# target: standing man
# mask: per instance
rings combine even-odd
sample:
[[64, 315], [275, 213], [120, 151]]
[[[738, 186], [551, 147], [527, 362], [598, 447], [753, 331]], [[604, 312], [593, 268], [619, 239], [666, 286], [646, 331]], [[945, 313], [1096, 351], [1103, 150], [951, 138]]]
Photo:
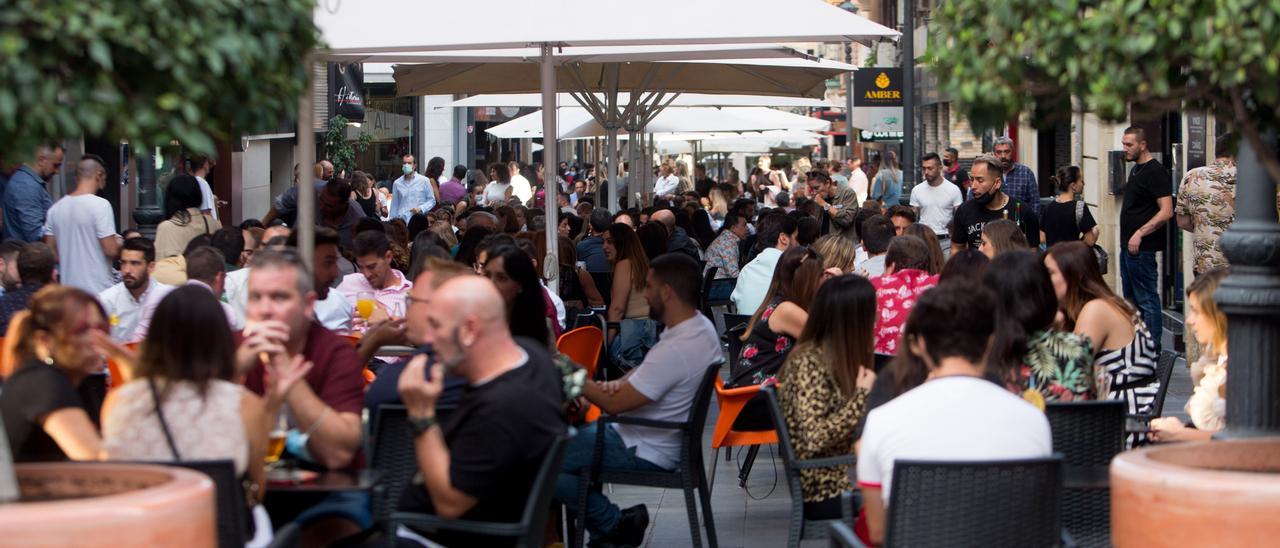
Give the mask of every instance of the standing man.
[[201, 212], [206, 215], [210, 216], [214, 219], [218, 219], [216, 207], [216, 200], [212, 192], [210, 184], [205, 179], [214, 166], [213, 160], [207, 155], [199, 154], [188, 157], [190, 172], [196, 179], [199, 185], [202, 196]]
[[1030, 210], [1029, 206], [1002, 191], [1002, 179], [1003, 161], [996, 156], [984, 155], [974, 159], [970, 174], [972, 197], [955, 210], [951, 230], [951, 254], [958, 253], [967, 247], [978, 250], [981, 242], [981, 231], [988, 222], [1000, 219], [1007, 219], [1016, 223], [1025, 235], [1029, 246], [1033, 249], [1038, 247], [1040, 243], [1038, 218]]
[[710, 191], [717, 182], [708, 176], [705, 164], [700, 163], [695, 165], [695, 177], [694, 188], [700, 198], [708, 198]]
[[1143, 128], [1129, 127], [1123, 132], [1122, 143], [1126, 161], [1135, 162], [1125, 187], [1120, 219], [1120, 236], [1125, 248], [1120, 257], [1120, 272], [1124, 297], [1136, 304], [1156, 345], [1160, 345], [1162, 330], [1160, 311], [1161, 306], [1157, 283], [1158, 274], [1155, 253], [1163, 250], [1168, 237], [1166, 223], [1174, 216], [1170, 172], [1151, 156]]
[[847, 187], [841, 189], [824, 171], [816, 170], [809, 174], [806, 182], [811, 198], [821, 209], [823, 214], [821, 221], [820, 234], [837, 233], [856, 239], [855, 234], [854, 222], [859, 206], [858, 196], [855, 191]]
[[995, 140], [994, 149], [994, 154], [1003, 164], [1003, 192], [1009, 196], [1025, 204], [1038, 220], [1040, 213], [1040, 190], [1035, 175], [1028, 167], [1013, 160], [1013, 142], [1008, 136], [1000, 136]]
[[467, 193], [464, 181], [467, 173], [467, 169], [463, 164], [455, 165], [450, 179], [440, 184], [441, 198], [442, 203], [455, 204], [465, 198]]
[[1187, 172], [1181, 183], [1175, 210], [1177, 224], [1182, 230], [1192, 233], [1193, 271], [1196, 276], [1217, 268], [1228, 267], [1229, 263], [1222, 251], [1219, 242], [1222, 233], [1231, 226], [1235, 215], [1236, 176], [1235, 153], [1236, 144], [1233, 133], [1225, 133], [1218, 137], [1215, 146], [1215, 161], [1210, 165], [1193, 169]]
[[102, 159], [95, 155], [87, 154], [78, 161], [76, 172], [76, 185], [73, 191], [61, 199], [48, 210], [45, 242], [58, 255], [62, 273], [62, 283], [80, 288], [95, 295], [113, 286], [111, 266], [120, 252], [121, 242], [115, 230], [113, 209], [108, 201], [95, 194], [105, 186], [106, 172]]
[[[910, 197], [910, 205], [917, 210], [920, 222], [934, 231], [944, 252], [949, 252], [950, 245], [949, 228], [956, 209], [964, 203], [960, 184], [944, 184], [947, 180], [943, 177], [942, 166], [938, 154], [930, 152], [922, 158], [922, 169], [926, 184], [914, 185]], [[946, 151], [949, 158], [952, 154], [953, 148]], [[968, 182], [968, 174], [964, 173], [964, 181]]]
[[521, 205], [527, 205], [533, 196], [533, 190], [530, 181], [520, 173], [521, 165], [515, 161], [511, 161], [508, 165], [512, 195], [519, 199]]
[[671, 166], [665, 163], [659, 167], [659, 176], [656, 181], [654, 187], [654, 200], [671, 200], [676, 193], [680, 185], [680, 179], [673, 174]]
[[412, 216], [419, 213], [426, 214], [434, 207], [436, 200], [431, 182], [428, 177], [416, 172], [416, 160], [412, 154], [403, 154], [402, 159], [402, 166], [403, 176], [394, 181], [392, 203], [393, 207], [392, 216], [409, 222]]
[[151, 241], [141, 236], [125, 240], [120, 255], [120, 269], [122, 281], [110, 287], [98, 294], [98, 298], [108, 316], [112, 339], [119, 343], [130, 342], [141, 317], [142, 310], [154, 288], [170, 289], [150, 277], [155, 267], [155, 250]]
[[36, 148], [34, 162], [24, 164], [13, 173], [3, 191], [3, 231], [5, 239], [16, 239], [28, 242], [40, 242], [45, 234], [46, 215], [52, 204], [52, 199], [46, 189], [46, 181], [59, 173], [62, 166], [65, 151], [61, 144], [55, 141], [47, 141]]
[[855, 157], [845, 161], [849, 171], [848, 180], [848, 187], [852, 189], [858, 196], [867, 197], [870, 187], [870, 183], [866, 173], [862, 168], [863, 162], [862, 157]]
[[949, 147], [944, 150], [943, 163], [946, 167], [944, 178], [948, 181], [957, 186], [963, 195], [968, 192], [970, 185], [969, 174], [961, 165], [959, 158], [959, 153], [957, 149], [953, 147]]

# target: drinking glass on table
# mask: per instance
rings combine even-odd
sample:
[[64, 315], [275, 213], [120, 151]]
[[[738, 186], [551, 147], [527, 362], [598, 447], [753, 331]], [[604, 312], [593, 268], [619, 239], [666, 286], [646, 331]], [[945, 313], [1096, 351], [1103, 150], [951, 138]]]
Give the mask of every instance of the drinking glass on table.
[[273, 428], [269, 434], [267, 451], [265, 457], [265, 461], [268, 466], [276, 464], [284, 451], [288, 426], [285, 414], [282, 409]]
[[362, 291], [357, 294], [357, 300], [356, 305], [358, 314], [367, 322], [372, 315], [374, 311], [376, 304], [374, 293], [369, 291]]
[[404, 317], [404, 307], [403, 303], [399, 302], [392, 302], [389, 317], [392, 319], [398, 319]]

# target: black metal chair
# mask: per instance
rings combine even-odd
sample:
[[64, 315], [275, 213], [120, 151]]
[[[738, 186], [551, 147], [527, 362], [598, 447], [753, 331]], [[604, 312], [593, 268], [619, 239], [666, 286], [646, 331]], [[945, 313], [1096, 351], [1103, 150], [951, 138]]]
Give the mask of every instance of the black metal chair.
[[556, 437], [545, 452], [534, 483], [529, 492], [520, 521], [515, 523], [481, 522], [457, 519], [447, 519], [434, 515], [403, 512], [396, 512], [391, 515], [392, 530], [401, 524], [423, 531], [448, 531], [514, 540], [517, 547], [536, 548], [543, 546], [544, 537], [551, 501], [564, 457], [568, 440], [572, 435], [566, 433]]
[[728, 346], [727, 350], [730, 369], [731, 372], [735, 370], [740, 356], [742, 347], [744, 343], [741, 339], [751, 318], [751, 315], [735, 314], [724, 314], [725, 329], [724, 336]]
[[899, 460], [894, 463], [892, 489], [887, 511], [884, 546], [997, 546], [1048, 547], [1062, 544], [1060, 497], [1063, 470], [1061, 456], [1047, 458], [975, 462], [951, 462]]
[[[736, 278], [716, 279], [715, 275], [718, 268], [712, 268], [705, 271], [702, 282], [700, 297], [700, 309], [714, 324], [715, 320], [714, 307], [725, 307], [727, 311], [732, 305], [732, 299], [721, 299], [711, 300], [710, 296], [714, 287], [718, 285], [728, 285], [731, 287], [736, 286]], [[728, 327], [727, 322], [725, 327]]]
[[1172, 374], [1179, 353], [1169, 350], [1165, 350], [1161, 352], [1157, 365], [1156, 377], [1159, 384], [1157, 393], [1153, 401], [1153, 405], [1150, 412], [1144, 417], [1147, 419], [1161, 417]]
[[[715, 530], [708, 483], [702, 457], [702, 439], [715, 378], [723, 362], [717, 361], [706, 368], [691, 404], [688, 417], [684, 422], [665, 421], [617, 415], [603, 415], [599, 418], [593, 465], [582, 473], [579, 483], [577, 525], [574, 546], [582, 547], [585, 537], [585, 519], [587, 498], [592, 486], [608, 483], [684, 490], [693, 546], [702, 547], [702, 536], [699, 529], [697, 499], [701, 498], [702, 514], [709, 546], [715, 548], [718, 544]], [[602, 465], [605, 429], [611, 423], [644, 426], [657, 429], [678, 430], [681, 438], [680, 461], [675, 471], [642, 471], [604, 468]]]
[[827, 535], [827, 526], [831, 524], [851, 520], [854, 512], [850, 496], [842, 496], [841, 519], [828, 519], [818, 520], [806, 518], [804, 514], [804, 495], [800, 476], [801, 470], [842, 466], [852, 468], [856, 462], [856, 458], [853, 454], [813, 459], [797, 459], [789, 437], [789, 431], [777, 397], [776, 390], [772, 385], [760, 389], [765, 395], [778, 435], [779, 452], [782, 457], [784, 470], [791, 495], [791, 511], [788, 541], [788, 547], [796, 548], [804, 538], [821, 538]]
[[387, 538], [394, 538], [395, 525], [390, 520], [399, 506], [402, 497], [418, 470], [418, 465], [412, 430], [408, 422], [406, 408], [399, 404], [384, 404], [378, 407], [369, 438], [370, 467], [380, 472], [379, 480], [372, 490], [371, 506], [374, 523], [382, 525]]
[[1101, 400], [1074, 402], [1054, 402], [1046, 404], [1046, 414], [1051, 427], [1054, 451], [1061, 454], [1066, 465], [1062, 504], [1063, 525], [1082, 546], [1108, 546], [1110, 541], [1110, 501], [1108, 480], [1108, 467], [1112, 459], [1124, 449], [1126, 415], [1124, 402], [1120, 400]]
[[851, 527], [842, 522], [837, 521], [829, 524], [828, 533], [828, 548], [851, 548], [860, 547], [861, 543], [857, 539]]

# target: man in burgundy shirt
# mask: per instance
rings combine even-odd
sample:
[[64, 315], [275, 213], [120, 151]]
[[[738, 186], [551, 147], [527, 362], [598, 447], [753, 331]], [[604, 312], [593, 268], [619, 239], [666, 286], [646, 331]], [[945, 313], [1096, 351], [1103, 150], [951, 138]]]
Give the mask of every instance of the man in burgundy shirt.
[[[352, 344], [316, 323], [312, 306], [316, 299], [312, 276], [295, 253], [288, 251], [266, 251], [254, 255], [249, 276], [244, 339], [237, 353], [237, 365], [245, 374], [245, 386], [259, 395], [283, 385], [290, 387], [276, 395], [288, 406], [291, 428], [285, 444], [289, 452], [301, 459], [331, 470], [348, 468], [353, 464], [361, 442], [361, 412], [363, 404], [363, 367]], [[361, 510], [359, 500], [349, 508], [311, 508], [312, 518], [341, 516], [347, 525], [327, 523], [321, 532], [308, 527], [303, 536], [353, 533], [370, 525], [366, 499]], [[265, 378], [263, 359], [271, 360], [274, 370], [284, 371], [290, 356], [304, 356], [305, 383], [277, 383]], [[299, 521], [309, 525], [311, 520], [298, 516]]]

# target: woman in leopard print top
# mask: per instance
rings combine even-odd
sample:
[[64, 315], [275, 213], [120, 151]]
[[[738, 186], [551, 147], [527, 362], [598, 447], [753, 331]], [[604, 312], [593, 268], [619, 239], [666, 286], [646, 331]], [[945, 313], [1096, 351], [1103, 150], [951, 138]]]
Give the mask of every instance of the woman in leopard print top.
[[[800, 460], [852, 454], [854, 449], [855, 429], [864, 412], [866, 397], [876, 375], [864, 365], [873, 365], [873, 332], [876, 310], [875, 288], [865, 278], [855, 275], [845, 275], [828, 280], [821, 288], [811, 307], [808, 320], [779, 377], [779, 399], [796, 455]], [[801, 477], [807, 516], [812, 519], [839, 517], [840, 495], [851, 490], [847, 466], [801, 470]]]

